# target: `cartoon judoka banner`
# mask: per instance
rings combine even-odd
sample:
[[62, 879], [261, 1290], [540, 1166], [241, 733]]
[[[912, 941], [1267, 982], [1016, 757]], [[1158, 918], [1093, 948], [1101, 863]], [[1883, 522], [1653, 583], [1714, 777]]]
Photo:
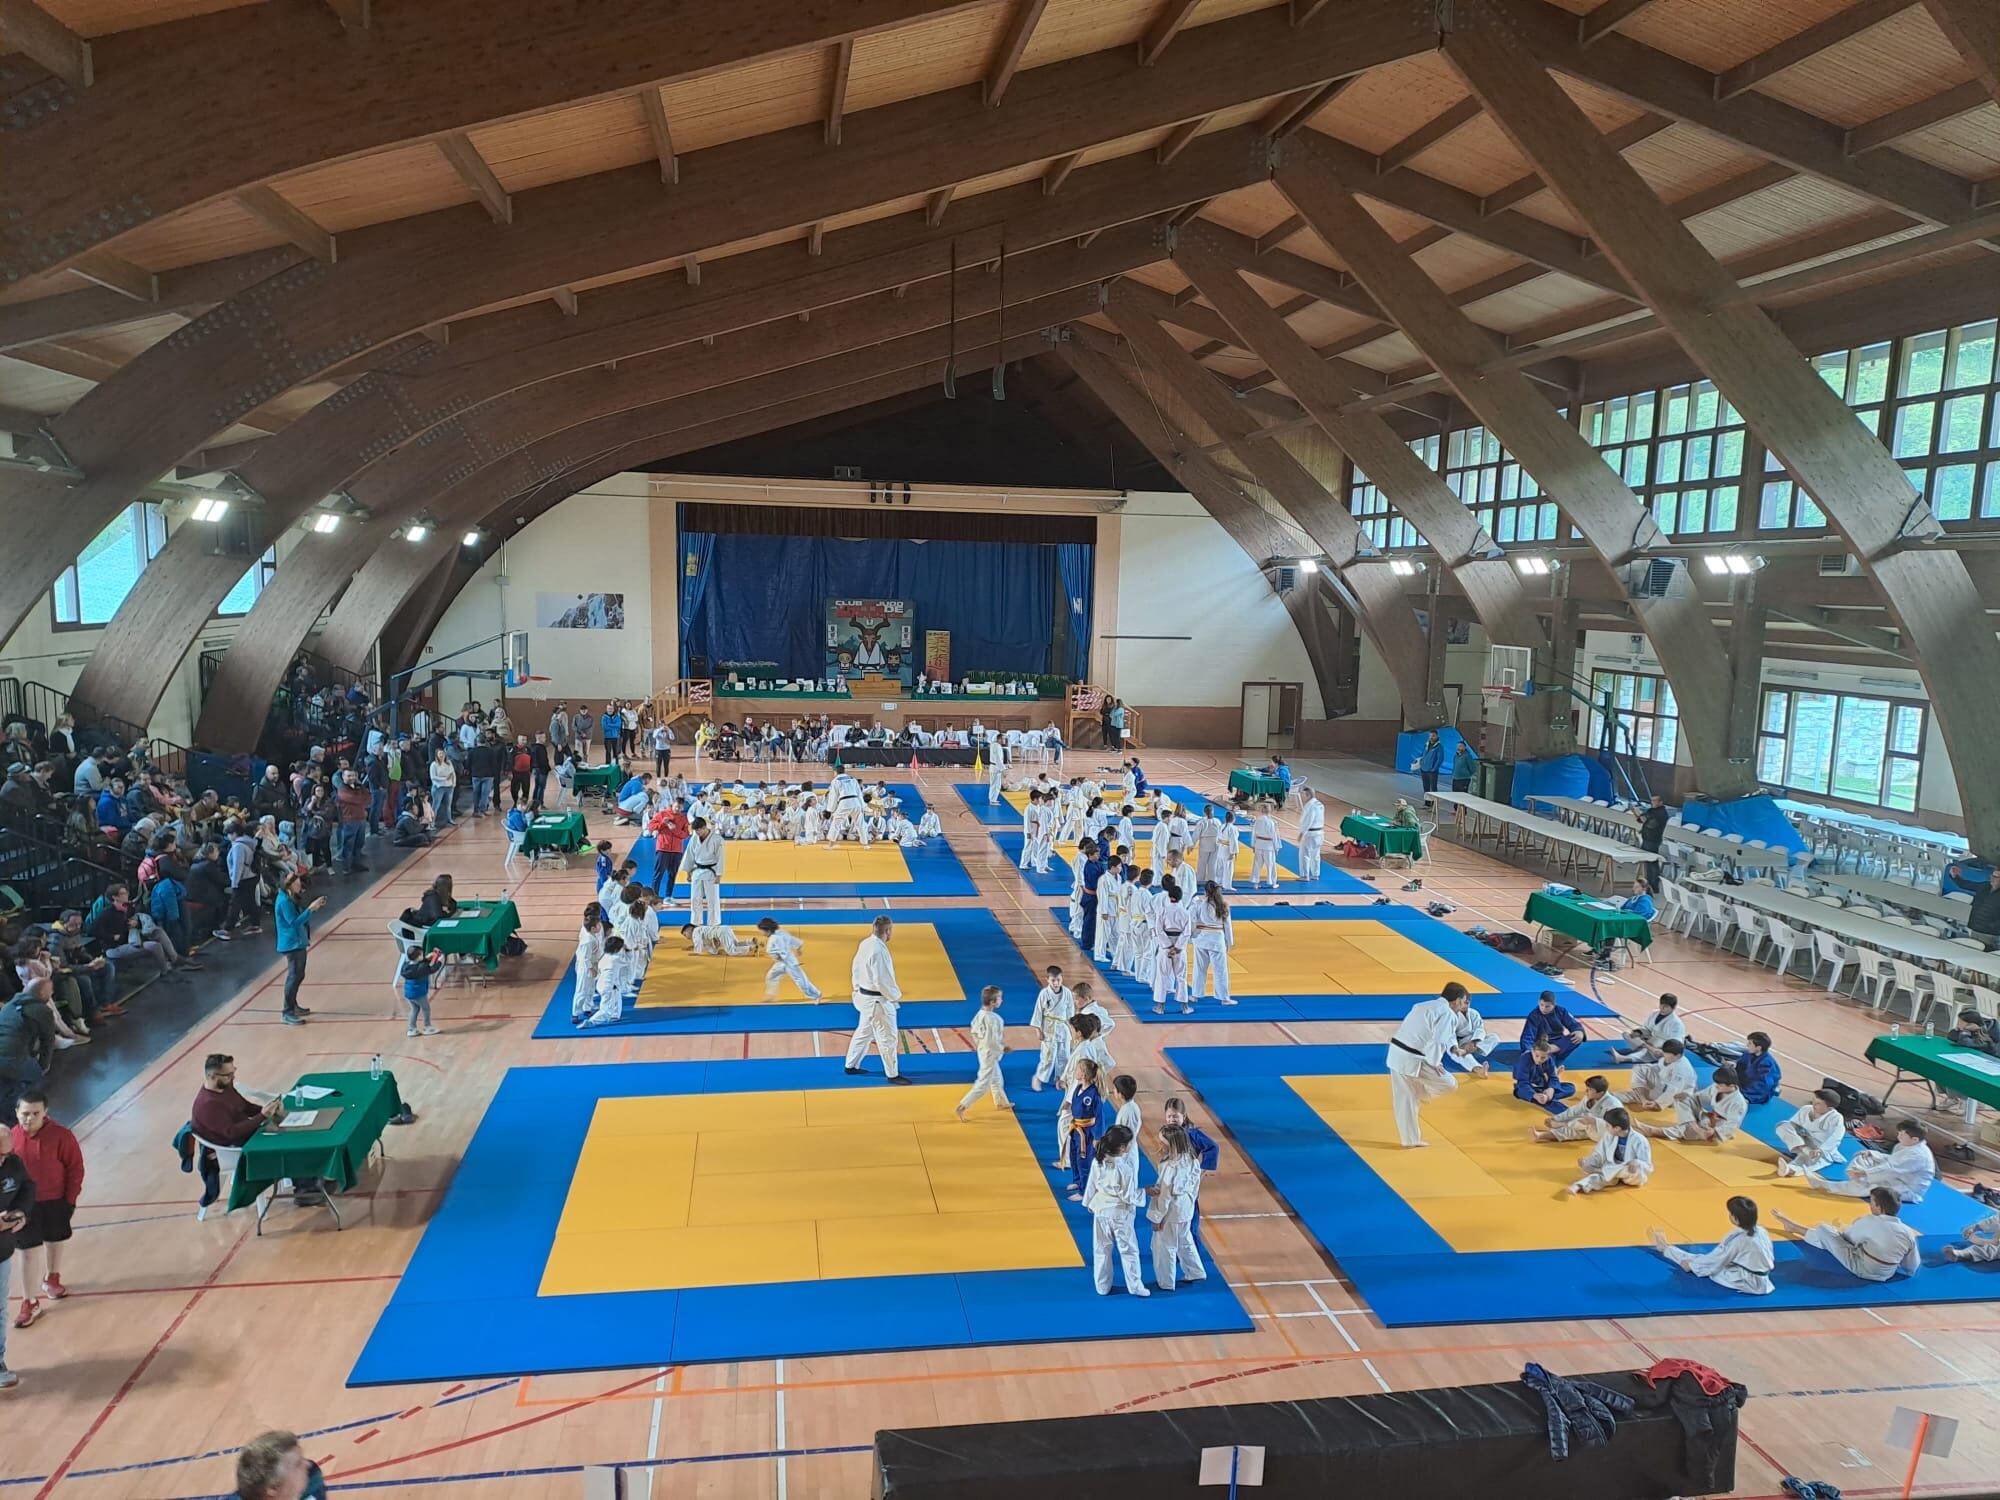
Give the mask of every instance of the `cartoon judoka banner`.
[[912, 684], [915, 673], [913, 607], [907, 600], [830, 598], [825, 604], [825, 676], [834, 677], [879, 676], [898, 680], [906, 687]]

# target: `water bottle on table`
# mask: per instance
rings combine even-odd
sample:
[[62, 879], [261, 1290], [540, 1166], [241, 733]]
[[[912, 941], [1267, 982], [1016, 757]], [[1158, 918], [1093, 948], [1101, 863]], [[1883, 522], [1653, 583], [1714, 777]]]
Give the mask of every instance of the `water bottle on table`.
[[372, 1081], [379, 1082], [383, 1075], [383, 1064], [381, 1055], [377, 1052], [371, 1059], [370, 1075]]

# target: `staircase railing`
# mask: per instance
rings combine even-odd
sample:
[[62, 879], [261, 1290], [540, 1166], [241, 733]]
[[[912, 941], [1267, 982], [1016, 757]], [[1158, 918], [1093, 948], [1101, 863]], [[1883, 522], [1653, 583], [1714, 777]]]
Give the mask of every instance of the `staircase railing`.
[[706, 678], [682, 678], [670, 687], [663, 688], [654, 694], [650, 705], [651, 719], [654, 724], [671, 724], [684, 717], [697, 716], [713, 717], [714, 695], [713, 679]]
[[188, 768], [188, 747], [147, 732], [146, 728], [105, 712], [73, 695], [33, 680], [19, 683], [21, 716], [40, 723], [45, 733], [65, 714], [71, 717], [79, 733], [80, 748], [92, 738], [90, 731], [127, 749], [141, 751], [152, 764], [172, 776], [185, 777]]
[[[86, 909], [104, 889], [126, 878], [114, 868], [82, 857], [71, 848], [42, 835], [48, 829], [44, 821], [9, 807], [0, 819], [0, 884], [12, 888], [38, 918], [53, 917], [68, 908]], [[60, 829], [54, 829], [55, 840], [61, 838]]]
[[[1079, 682], [1070, 684], [1068, 717], [1065, 733], [1065, 743], [1072, 746], [1103, 746], [1102, 710], [1111, 694], [1093, 683]], [[1125, 745], [1132, 748], [1144, 748], [1143, 715], [1139, 710], [1126, 705], [1127, 725], [1122, 737]]]

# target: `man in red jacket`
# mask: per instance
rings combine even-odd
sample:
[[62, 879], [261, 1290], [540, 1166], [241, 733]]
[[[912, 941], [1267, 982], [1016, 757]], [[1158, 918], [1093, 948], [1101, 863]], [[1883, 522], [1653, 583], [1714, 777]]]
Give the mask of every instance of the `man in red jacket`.
[[35, 1284], [32, 1272], [35, 1251], [39, 1251], [43, 1269], [42, 1296], [57, 1301], [69, 1295], [60, 1275], [61, 1250], [72, 1235], [71, 1220], [84, 1180], [84, 1160], [75, 1134], [49, 1117], [46, 1094], [38, 1088], [21, 1092], [17, 1105], [17, 1121], [12, 1130], [12, 1151], [24, 1162], [35, 1190], [35, 1201], [26, 1224], [16, 1237], [16, 1247], [26, 1253], [23, 1264], [23, 1298], [14, 1326], [26, 1329], [40, 1312], [40, 1299], [30, 1295]]
[[659, 813], [655, 814], [648, 826], [654, 837], [656, 856], [655, 887], [664, 901], [671, 901], [684, 856], [685, 846], [690, 834], [690, 823], [678, 803], [669, 802]]

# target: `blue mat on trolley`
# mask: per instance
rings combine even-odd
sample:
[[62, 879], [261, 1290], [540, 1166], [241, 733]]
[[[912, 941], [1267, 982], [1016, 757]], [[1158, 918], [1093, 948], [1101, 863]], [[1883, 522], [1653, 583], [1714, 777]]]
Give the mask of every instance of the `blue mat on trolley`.
[[[2000, 1294], [2000, 1267], [1947, 1264], [1941, 1249], [1990, 1210], [1941, 1182], [1901, 1216], [1921, 1234], [1922, 1269], [1884, 1283], [1861, 1281], [1817, 1249], [1774, 1231], [1773, 1294], [1741, 1295], [1673, 1266], [1645, 1243], [1653, 1224], [1684, 1249], [1705, 1250], [1729, 1227], [1723, 1204], [1735, 1192], [1758, 1201], [1764, 1228], [1775, 1230], [1773, 1208], [1805, 1224], [1854, 1218], [1866, 1205], [1775, 1177], [1775, 1125], [1796, 1111], [1797, 1099], [1752, 1107], [1741, 1139], [1726, 1147], [1655, 1142], [1656, 1173], [1647, 1185], [1570, 1198], [1564, 1190], [1589, 1142], [1532, 1144], [1524, 1138], [1538, 1107], [1513, 1100], [1504, 1073], [1473, 1083], [1424, 1106], [1430, 1150], [1401, 1151], [1390, 1126], [1383, 1045], [1169, 1048], [1166, 1056], [1304, 1227], [1336, 1262], [1378, 1320], [1391, 1327], [1986, 1301]], [[1590, 1042], [1565, 1065], [1567, 1078], [1620, 1069], [1607, 1044]], [[1460, 1120], [1497, 1118], [1499, 1137], [1467, 1144], [1441, 1133]]]
[[[877, 1071], [851, 1078], [835, 1058], [511, 1068], [501, 1081], [426, 1232], [347, 1379], [354, 1386], [908, 1350], [1246, 1332], [1254, 1325], [1211, 1262], [1207, 1280], [1143, 1299], [1095, 1293], [1090, 1274], [1091, 1218], [1065, 1195], [1069, 1175], [1046, 1166], [1059, 1096], [1028, 1090], [1035, 1054], [1010, 1054], [1003, 1071], [1018, 1112], [1007, 1116], [982, 1099], [965, 1125], [951, 1111], [974, 1072], [970, 1054], [907, 1057], [902, 1067], [919, 1087], [888, 1088]], [[1140, 1248], [1150, 1279], [1150, 1230], [1141, 1219]]]
[[[1170, 1003], [1164, 1015], [1151, 1010], [1151, 984], [1100, 964], [1095, 968], [1142, 1022], [1398, 1021], [1419, 1001], [1436, 997], [1445, 981], [1456, 978], [1473, 989], [1472, 1002], [1497, 1036], [1510, 1037], [1513, 1029], [1502, 1023], [1524, 1019], [1544, 989], [1553, 990], [1566, 1009], [1604, 1035], [1621, 1031], [1612, 1009], [1400, 901], [1378, 906], [1338, 905], [1324, 901], [1305, 905], [1238, 903], [1231, 908], [1238, 944], [1231, 954], [1232, 1007], [1201, 999], [1189, 1016]], [[1067, 905], [1050, 909], [1067, 933]]]
[[[574, 961], [566, 968], [532, 1035], [538, 1039], [644, 1035], [851, 1030], [856, 1021], [847, 981], [854, 949], [879, 910], [728, 909], [723, 915], [740, 938], [756, 937], [756, 922], [769, 915], [804, 940], [803, 967], [828, 998], [804, 1000], [790, 977], [781, 980], [782, 1001], [760, 999], [768, 957], [685, 956], [677, 927], [687, 914], [682, 907], [668, 913], [648, 983], [617, 1023], [585, 1029], [570, 1020], [576, 981]], [[898, 1012], [902, 1028], [964, 1027], [979, 1007], [979, 993], [988, 983], [1003, 986], [1002, 1018], [1010, 1025], [1026, 1025], [1041, 981], [993, 915], [985, 909], [899, 907], [890, 913], [898, 927], [891, 944], [906, 997]], [[682, 981], [692, 981], [702, 993], [691, 1001]]]

